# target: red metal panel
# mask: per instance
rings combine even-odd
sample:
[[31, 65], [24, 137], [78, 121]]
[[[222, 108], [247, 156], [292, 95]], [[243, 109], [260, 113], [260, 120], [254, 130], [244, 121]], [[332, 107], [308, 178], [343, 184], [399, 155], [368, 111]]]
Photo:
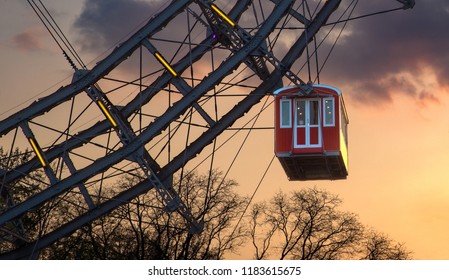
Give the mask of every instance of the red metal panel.
[[[280, 128], [280, 104], [281, 96], [276, 96], [275, 107], [275, 149], [275, 153], [290, 153], [292, 150], [293, 133], [293, 129], [291, 128]], [[293, 116], [291, 116], [292, 118], [293, 120]]]
[[306, 143], [306, 138], [305, 131], [306, 131], [304, 127], [299, 127], [301, 128], [297, 128], [297, 141], [296, 145], [305, 145]]
[[320, 140], [319, 133], [319, 127], [310, 127], [310, 145], [315, 145], [319, 144]]
[[338, 127], [325, 127], [324, 126], [323, 131], [324, 150], [329, 151], [338, 151], [339, 147], [339, 138]]
[[308, 154], [322, 154], [323, 152], [323, 147], [318, 147], [316, 148], [295, 148], [293, 151], [293, 155], [295, 156]]
[[275, 144], [275, 152], [278, 153], [282, 153], [291, 152], [292, 148], [292, 129], [290, 128], [278, 128], [276, 129]]

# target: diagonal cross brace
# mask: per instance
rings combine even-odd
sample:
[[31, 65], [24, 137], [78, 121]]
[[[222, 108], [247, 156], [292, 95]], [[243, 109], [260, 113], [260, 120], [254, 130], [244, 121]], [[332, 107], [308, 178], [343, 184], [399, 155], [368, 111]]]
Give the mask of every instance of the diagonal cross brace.
[[[104, 132], [111, 127], [107, 121], [101, 121], [92, 127], [72, 136], [67, 142], [56, 146], [46, 151], [46, 155], [49, 161], [61, 156], [65, 151], [74, 149], [81, 146], [89, 141], [96, 136]], [[126, 118], [133, 114], [143, 104], [147, 103], [158, 93], [159, 89], [166, 87], [173, 77], [167, 72], [160, 77], [142, 92], [142, 98], [136, 97], [120, 110], [122, 115]], [[174, 67], [177, 72], [181, 73], [193, 62], [198, 60], [209, 50], [214, 47], [216, 40], [210, 36], [193, 48], [191, 53], [182, 58]], [[10, 182], [16, 180], [25, 174], [27, 174], [36, 168], [36, 160], [31, 160], [12, 171], [0, 170], [0, 177], [4, 178], [5, 182]], [[248, 7], [252, 1], [250, 0], [240, 0], [235, 5], [229, 14], [231, 18], [238, 19]], [[76, 78], [78, 79], [87, 74], [87, 72]], [[4, 191], [2, 188], [2, 196]]]
[[[35, 247], [40, 249], [49, 245], [61, 237], [69, 234], [84, 225], [109, 212], [129, 200], [149, 190], [151, 185], [146, 182], [141, 182], [133, 187], [124, 191], [113, 198], [101, 204], [95, 209], [83, 214], [53, 231], [41, 237], [38, 243], [29, 245], [8, 253], [0, 255], [0, 259], [19, 259], [28, 257]], [[260, 101], [259, 93], [263, 92], [269, 85], [266, 83], [259, 87], [249, 96], [237, 106], [233, 114], [240, 114], [249, 108], [251, 104], [255, 104]], [[296, 59], [300, 56], [308, 41], [302, 36], [295, 44], [293, 48], [287, 54], [282, 61], [287, 65], [291, 64]], [[320, 20], [310, 27], [309, 33], [317, 32], [321, 23], [327, 19], [326, 15], [330, 15], [335, 8], [340, 4], [341, 0], [330, 0], [325, 6], [320, 13]], [[174, 170], [176, 170], [176, 161], [174, 164], [165, 166], [159, 175], [162, 180]], [[276, 80], [281, 73], [276, 71], [271, 79]], [[194, 151], [190, 146], [187, 152], [194, 155]], [[218, 122], [212, 129], [221, 129]], [[230, 121], [230, 116], [226, 118]], [[195, 148], [198, 150], [201, 148]]]
[[41, 115], [78, 94], [88, 87], [96, 82], [102, 77], [108, 73], [129, 56], [139, 45], [141, 40], [150, 36], [161, 29], [170, 22], [173, 18], [184, 10], [186, 6], [192, 2], [191, 0], [177, 0], [171, 2], [169, 6], [155, 16], [133, 36], [116, 48], [111, 54], [101, 61], [90, 71], [76, 82], [68, 86], [60, 88], [54, 93], [35, 102], [26, 108], [12, 115], [6, 119], [0, 121], [0, 136], [4, 135], [14, 128], [18, 126], [21, 121], [32, 119]]
[[[196, 233], [201, 232], [203, 227], [201, 222], [196, 221], [191, 212], [181, 199], [176, 191], [170, 186], [163, 183], [158, 177], [155, 171], [159, 171], [160, 168], [144, 147], [142, 147], [137, 151], [129, 155], [139, 166], [148, 180], [154, 187], [160, 195], [166, 206], [166, 210], [170, 212], [177, 211], [186, 219], [191, 228], [191, 233]], [[107, 110], [116, 126], [114, 129], [122, 144], [125, 146], [134, 141], [137, 137], [128, 121], [121, 115], [119, 111], [112, 103], [105, 94], [100, 91], [97, 87], [93, 86], [87, 91], [90, 98], [95, 102], [101, 102]]]
[[178, 118], [195, 102], [210, 90], [214, 85], [218, 83], [230, 72], [238, 68], [242, 61], [258, 47], [271, 32], [282, 17], [287, 13], [289, 8], [293, 1], [291, 0], [285, 0], [276, 7], [249, 43], [224, 62], [212, 73], [202, 80], [203, 81], [186, 96], [169, 109], [158, 119], [149, 126], [129, 144], [106, 156], [100, 159], [94, 163], [80, 170], [75, 174], [59, 182], [50, 188], [46, 189], [25, 201], [16, 205], [0, 215], [0, 225], [19, 216], [30, 209], [35, 207], [57, 196], [70, 189], [75, 184], [85, 180], [99, 173], [122, 160], [139, 149], [146, 143], [158, 135], [161, 131], [167, 127], [171, 120]]

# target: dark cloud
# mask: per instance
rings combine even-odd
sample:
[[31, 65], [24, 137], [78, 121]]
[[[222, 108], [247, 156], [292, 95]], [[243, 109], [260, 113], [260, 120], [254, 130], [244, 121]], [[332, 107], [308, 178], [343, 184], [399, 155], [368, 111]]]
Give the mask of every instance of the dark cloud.
[[81, 37], [78, 43], [82, 45], [83, 50], [91, 51], [95, 52], [104, 50], [114, 46], [120, 42], [134, 31], [136, 31], [136, 27], [150, 18], [161, 5], [161, 1], [124, 0], [87, 0], [84, 5], [82, 12], [73, 25], [78, 31]]
[[[78, 43], [81, 47], [83, 51], [87, 51], [97, 54], [102, 53], [116, 46], [128, 38], [141, 27], [149, 21], [151, 17], [160, 12], [169, 4], [169, 1], [161, 0], [86, 0], [85, 5], [81, 13], [74, 23], [74, 27], [77, 31], [79, 38]], [[180, 50], [180, 42], [186, 41], [189, 25], [186, 19], [186, 13], [181, 13], [170, 21], [167, 25], [156, 33], [150, 40], [155, 47], [160, 51], [167, 60], [171, 61], [183, 56], [189, 51], [186, 45]], [[118, 67], [127, 74], [137, 71], [139, 64], [137, 52]], [[207, 33], [205, 28], [201, 23], [196, 23], [191, 39], [193, 44], [198, 43], [205, 38]], [[195, 22], [190, 14], [190, 23], [192, 26]], [[197, 14], [202, 14], [197, 8]], [[144, 67], [150, 67], [148, 63]]]
[[[398, 94], [410, 96], [420, 102], [437, 102], [440, 94], [425, 87], [424, 80], [429, 73], [435, 75], [436, 83], [435, 87], [449, 87], [449, 2], [445, 0], [417, 1], [413, 10], [402, 10], [352, 21], [348, 25], [347, 33], [338, 43], [323, 71], [321, 82], [331, 83], [344, 89], [350, 89], [349, 95], [356, 100], [366, 103], [376, 104], [380, 102], [391, 102]], [[121, 0], [86, 0], [84, 9], [75, 23], [75, 27], [79, 32], [83, 50], [101, 52], [116, 45], [140, 24], [149, 19], [165, 1]], [[360, 1], [353, 16], [356, 16], [400, 6], [399, 2], [392, 0]], [[157, 34], [168, 38], [183, 38], [187, 32], [185, 18], [176, 18], [165, 30], [166, 34]], [[159, 48], [164, 48], [164, 52], [168, 58], [174, 53], [174, 46], [155, 42]], [[280, 57], [285, 53], [287, 45], [278, 44], [282, 51], [274, 50], [275, 54]], [[350, 1], [345, 0], [337, 13], [341, 12]]]
[[[162, 11], [171, 1], [159, 0], [146, 1], [138, 0], [86, 0], [84, 8], [75, 22], [74, 27], [78, 32], [79, 39], [78, 44], [82, 45], [82, 50], [96, 54], [105, 53], [122, 42], [150, 20], [156, 14]], [[159, 52], [171, 63], [177, 61], [188, 54], [189, 50], [188, 43], [199, 44], [205, 39], [208, 33], [206, 26], [201, 21], [197, 21], [193, 14], [202, 15], [198, 5], [192, 3], [189, 7], [189, 12], [184, 11], [175, 17], [165, 26], [150, 38], [150, 41]], [[116, 67], [114, 74], [124, 75], [128, 78], [135, 78], [139, 75], [140, 59], [139, 53], [137, 50], [125, 61]], [[195, 63], [194, 70], [185, 72], [187, 76], [194, 71], [196, 76], [203, 77], [210, 73], [215, 66], [210, 61], [210, 55], [205, 55], [204, 58]], [[143, 74], [152, 73], [164, 67], [152, 55], [148, 55], [148, 51], [144, 47], [143, 66]], [[214, 59], [219, 63], [224, 60], [229, 53], [218, 49], [214, 54]], [[154, 77], [152, 76], [148, 78], [148, 82]], [[189, 29], [191, 37], [188, 39]]]
[[[445, 0], [417, 1], [413, 10], [402, 10], [358, 20], [351, 22], [351, 33], [337, 47], [331, 57], [331, 62], [325, 67], [326, 76], [336, 83], [344, 83], [345, 87], [353, 89], [352, 96], [357, 100], [372, 103], [390, 101], [394, 98], [396, 93], [405, 94], [422, 101], [426, 100], [433, 101], [438, 100], [438, 94], [426, 91], [417, 86], [429, 71], [436, 76], [439, 86], [449, 86], [449, 2]], [[386, 1], [363, 1], [357, 9], [360, 14], [379, 11]]]

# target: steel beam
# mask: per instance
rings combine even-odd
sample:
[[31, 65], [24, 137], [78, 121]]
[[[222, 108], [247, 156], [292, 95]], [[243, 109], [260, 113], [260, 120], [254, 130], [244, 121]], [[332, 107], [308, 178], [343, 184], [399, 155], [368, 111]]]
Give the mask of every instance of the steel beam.
[[403, 4], [403, 9], [412, 9], [415, 5], [415, 0], [395, 0]]
[[[82, 146], [97, 136], [107, 131], [110, 127], [110, 123], [106, 120], [99, 122], [95, 125], [73, 136], [65, 142], [55, 146], [45, 152], [49, 162], [64, 154], [64, 152], [69, 151]], [[130, 117], [141, 105], [147, 103], [158, 93], [160, 89], [164, 88], [168, 85], [172, 78], [171, 74], [167, 73], [161, 76], [154, 82], [144, 90], [142, 91], [141, 96], [137, 96], [124, 107], [121, 110], [121, 114], [126, 118]], [[0, 170], [0, 178], [4, 178], [4, 182], [7, 183], [19, 179], [39, 167], [39, 163], [37, 159], [31, 159], [31, 160], [17, 167], [13, 170]], [[178, 71], [182, 71], [186, 69], [190, 66], [191, 62], [199, 60], [212, 45], [213, 40], [208, 38], [202, 42], [199, 46], [195, 47], [190, 55], [188, 54], [178, 62], [175, 67]]]
[[132, 188], [124, 191], [112, 198], [99, 205], [94, 209], [92, 209], [70, 221], [49, 233], [39, 238], [39, 240], [30, 243], [22, 247], [0, 255], [0, 259], [29, 259], [33, 252], [34, 251], [38, 251], [52, 244], [59, 239], [72, 233], [83, 226], [107, 214], [118, 207], [127, 203], [136, 197], [152, 189], [152, 184], [146, 180], [139, 183]]
[[26, 108], [1, 121], [0, 122], [0, 137], [4, 135], [14, 128], [18, 126], [21, 121], [32, 119], [41, 115], [62, 103], [68, 100], [99, 80], [113, 69], [130, 55], [139, 45], [142, 40], [160, 30], [166, 25], [188, 5], [192, 1], [188, 0], [177, 0], [171, 2], [171, 4], [161, 12], [155, 16], [133, 36], [116, 48], [111, 54], [101, 61], [91, 70], [85, 75], [75, 82], [68, 86], [61, 88], [52, 94], [37, 101]]
[[[101, 121], [94, 126], [79, 133], [73, 136], [67, 141], [52, 148], [46, 151], [46, 156], [50, 162], [60, 156], [65, 152], [79, 147], [87, 143], [92, 139], [108, 130], [111, 127], [107, 121]], [[133, 114], [141, 105], [149, 102], [161, 89], [166, 87], [172, 78], [171, 73], [166, 73], [161, 76], [152, 84], [142, 91], [141, 97], [137, 96], [124, 107], [121, 110], [122, 115], [127, 118]], [[190, 66], [192, 62], [196, 62], [208, 51], [214, 46], [217, 40], [210, 38], [206, 38], [197, 46], [193, 48], [191, 53], [182, 58], [174, 67], [177, 72], [181, 73]], [[18, 179], [38, 168], [38, 163], [37, 159], [33, 159], [10, 171], [6, 170], [0, 170], [0, 178], [5, 178], [4, 182], [10, 182]], [[236, 19], [240, 18], [241, 14], [246, 10], [252, 1], [250, 0], [238, 1], [229, 14], [231, 18]], [[4, 192], [2, 188], [2, 193]]]
[[78, 183], [86, 180], [107, 169], [111, 166], [119, 162], [140, 148], [152, 139], [161, 133], [169, 124], [173, 120], [178, 118], [187, 111], [190, 106], [210, 90], [213, 86], [217, 84], [229, 73], [238, 68], [244, 59], [259, 47], [259, 46], [272, 31], [281, 18], [286, 14], [293, 1], [294, 0], [286, 0], [275, 7], [273, 11], [249, 43], [224, 62], [213, 72], [208, 76], [202, 80], [202, 82], [185, 97], [178, 102], [153, 123], [129, 144], [87, 166], [71, 176], [55, 184], [50, 188], [46, 189], [25, 201], [12, 207], [0, 215], [0, 225], [1, 225], [21, 215], [30, 209], [36, 207], [49, 200], [54, 198], [68, 190]]
[[[306, 26], [308, 26], [310, 24], [310, 20], [308, 19], [303, 15], [302, 15], [296, 11], [292, 9], [289, 12], [291, 15]], [[275, 4], [279, 4], [280, 1], [283, 1], [281, 0], [269, 0]], [[302, 4], [305, 5], [305, 2]]]
[[[192, 233], [198, 233], [202, 231], [203, 227], [202, 223], [197, 221], [193, 216], [190, 210], [181, 199], [176, 191], [169, 185], [163, 183], [156, 174], [160, 168], [144, 147], [141, 148], [139, 152], [131, 154], [131, 158], [139, 165], [143, 173], [148, 178], [150, 182], [155, 188], [164, 202], [167, 210], [171, 212], [176, 210], [188, 221], [191, 226]], [[115, 106], [107, 97], [107, 96], [94, 86], [92, 86], [87, 92], [90, 98], [97, 103], [111, 124], [113, 125], [117, 135], [124, 146], [132, 142], [137, 137], [127, 119], [123, 117]], [[173, 68], [170, 72], [174, 72]]]
[[311, 40], [319, 30], [323, 24], [325, 24], [330, 15], [338, 8], [341, 0], [328, 0], [314, 19], [310, 23], [306, 30], [289, 50], [282, 62], [285, 68], [277, 68], [270, 76], [270, 77], [261, 84], [244, 99], [219, 120], [216, 124], [205, 132], [193, 142], [181, 153], [172, 160], [165, 166], [162, 169], [159, 176], [162, 178], [177, 171], [187, 161], [193, 158], [198, 154], [220, 134], [227, 128], [231, 126], [237, 119], [241, 117], [263, 98], [267, 94], [273, 91], [278, 82], [286, 73], [291, 66], [302, 54]]
[[[182, 95], [186, 96], [192, 89], [179, 75], [173, 75], [172, 71], [176, 73], [179, 73], [176, 71], [169, 65], [172, 70], [170, 71], [169, 72], [174, 76], [171, 82], [175, 85], [176, 88], [180, 91]], [[215, 123], [213, 120], [204, 110], [198, 103], [194, 103], [193, 106], [197, 111], [210, 126], [211, 126]], [[143, 40], [142, 43], [150, 52], [154, 54], [158, 54], [157, 50], [149, 40]]]
[[[76, 148], [88, 142], [93, 138], [105, 132], [110, 127], [107, 121], [102, 121], [90, 128], [77, 134], [64, 143], [51, 148], [46, 151], [46, 155], [49, 161], [51, 161], [62, 155], [67, 164], [71, 163], [66, 152]], [[153, 96], [157, 93], [159, 89], [166, 87], [171, 78], [169, 75], [159, 77], [155, 82], [142, 92], [144, 99], [136, 98], [125, 106], [121, 112], [125, 117], [129, 117], [136, 109], [150, 101]], [[215, 45], [216, 39], [207, 38], [197, 46], [193, 48], [189, 55], [181, 59], [177, 66], [178, 71], [182, 72], [190, 65], [192, 61], [197, 61]], [[8, 182], [16, 180], [37, 168], [38, 164], [37, 160], [31, 160], [12, 171], [0, 170], [1, 177], [6, 179]], [[231, 17], [237, 20], [253, 1], [245, 0], [237, 2], [230, 12]], [[90, 209], [95, 207], [85, 188], [80, 188]], [[70, 223], [74, 230], [80, 226], [79, 221], [83, 219], [77, 219]], [[53, 242], [61, 237], [61, 233], [56, 233], [51, 235]], [[145, 191], [150, 190], [151, 184], [144, 184]], [[69, 168], [72, 174], [76, 171], [73, 164]], [[7, 188], [3, 186], [1, 189], [3, 194], [7, 192]], [[44, 248], [40, 246], [46, 242], [39, 242], [39, 248]], [[123, 197], [117, 201], [127, 201]], [[100, 206], [100, 209], [107, 209], [107, 207]], [[134, 194], [131, 198], [138, 196]], [[107, 212], [102, 212], [104, 216]], [[94, 217], [92, 214], [90, 217]]]
[[[40, 238], [39, 242], [35, 242], [6, 254], [0, 255], [0, 259], [16, 259], [27, 258], [32, 252], [33, 248], [41, 249], [51, 244], [60, 238], [73, 232], [77, 229], [93, 220], [106, 214], [135, 197], [151, 189], [151, 185], [146, 180], [129, 189], [124, 191], [108, 201], [101, 204], [95, 209], [88, 212], [78, 217], [62, 226], [50, 233]], [[227, 127], [241, 115], [248, 110], [255, 104], [272, 88], [274, 83], [270, 83], [282, 77], [284, 70], [277, 70], [270, 76], [269, 80], [262, 84], [247, 97], [242, 101], [216, 124], [199, 138], [204, 138], [196, 141], [189, 146], [187, 151], [191, 157], [197, 151], [201, 149], [196, 142], [202, 142], [207, 145], [207, 138], [211, 138], [215, 134]], [[317, 32], [322, 24], [326, 21], [328, 17], [338, 6], [341, 0], [332, 0], [327, 2], [311, 25], [309, 32]], [[282, 61], [286, 65], [291, 65], [302, 53], [308, 42], [305, 36], [301, 36], [290, 51], [287, 54]], [[177, 164], [180, 162], [176, 160], [164, 167], [159, 175], [162, 179], [171, 174]]]

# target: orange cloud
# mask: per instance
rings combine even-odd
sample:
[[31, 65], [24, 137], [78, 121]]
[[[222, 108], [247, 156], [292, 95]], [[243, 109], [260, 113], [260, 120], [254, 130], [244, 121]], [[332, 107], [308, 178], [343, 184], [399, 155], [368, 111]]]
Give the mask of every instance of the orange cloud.
[[32, 27], [16, 35], [13, 39], [13, 43], [14, 47], [20, 50], [25, 51], [30, 51], [41, 50], [43, 49], [43, 45], [41, 41], [42, 35], [44, 34], [44, 30], [42, 28], [36, 27]]

